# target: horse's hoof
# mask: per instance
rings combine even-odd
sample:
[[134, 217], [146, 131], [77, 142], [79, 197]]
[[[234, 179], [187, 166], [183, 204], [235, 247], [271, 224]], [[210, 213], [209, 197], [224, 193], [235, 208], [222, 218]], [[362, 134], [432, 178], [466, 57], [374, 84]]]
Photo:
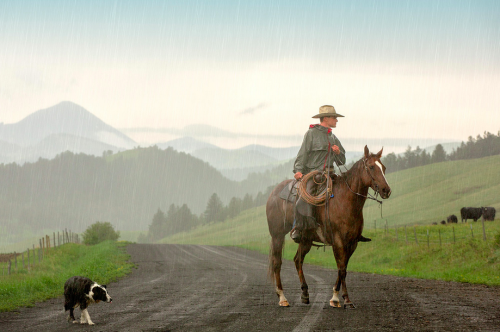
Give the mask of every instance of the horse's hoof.
[[348, 303], [344, 303], [344, 309], [354, 309], [356, 308], [354, 304], [350, 302]]
[[280, 306], [285, 307], [289, 307], [289, 304], [287, 300], [283, 300], [285, 301], [280, 301], [279, 304]]
[[310, 297], [301, 297], [301, 299], [302, 303], [307, 304], [309, 304], [310, 303], [309, 298]]
[[332, 307], [336, 307], [340, 308], [341, 306], [340, 302], [338, 301], [330, 301], [330, 306]]

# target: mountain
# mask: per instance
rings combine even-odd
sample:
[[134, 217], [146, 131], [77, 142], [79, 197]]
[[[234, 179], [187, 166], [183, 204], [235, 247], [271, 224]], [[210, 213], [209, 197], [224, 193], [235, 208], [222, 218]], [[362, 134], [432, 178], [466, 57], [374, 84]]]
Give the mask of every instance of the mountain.
[[182, 138], [175, 139], [167, 142], [155, 144], [160, 148], [163, 149], [170, 147], [180, 152], [192, 153], [194, 151], [204, 149], [214, 149], [219, 147], [212, 144], [201, 141], [191, 137], [180, 137]]
[[69, 152], [65, 152], [50, 160], [40, 159], [33, 163], [0, 165], [0, 228], [0, 234], [7, 234], [66, 228], [80, 232], [96, 221], [109, 221], [120, 230], [135, 230], [146, 229], [159, 208], [166, 212], [172, 203], [179, 206], [186, 204], [193, 213], [200, 214], [205, 210], [208, 200], [213, 193], [217, 193], [224, 204], [228, 204], [232, 197], [243, 198], [247, 193], [255, 197], [257, 193], [276, 183], [268, 176], [240, 182], [230, 181], [210, 165], [186, 153], [178, 152], [171, 148], [162, 150], [157, 147], [148, 147], [129, 150], [99, 157]]
[[66, 151], [96, 155], [100, 155], [107, 150], [118, 151], [131, 148], [137, 144], [133, 140], [104, 122], [82, 107], [71, 102], [65, 101], [51, 107], [37, 111], [14, 124], [0, 124], [0, 162], [16, 162], [20, 163], [36, 160], [41, 157], [46, 158], [52, 158], [59, 153]]

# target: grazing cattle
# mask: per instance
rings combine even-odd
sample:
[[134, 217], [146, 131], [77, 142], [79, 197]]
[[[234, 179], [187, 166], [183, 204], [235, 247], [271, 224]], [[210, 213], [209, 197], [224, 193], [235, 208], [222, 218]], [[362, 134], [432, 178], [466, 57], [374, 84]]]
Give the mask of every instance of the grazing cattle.
[[475, 223], [482, 215], [483, 211], [483, 209], [482, 208], [464, 207], [459, 211], [461, 212], [461, 216], [462, 222], [467, 221], [467, 219], [473, 219]]
[[433, 222], [432, 225], [438, 225], [438, 223], [437, 222]]
[[457, 223], [458, 221], [457, 216], [455, 215], [451, 215], [447, 217], [447, 223]]
[[446, 223], [443, 219], [440, 223], [444, 225], [446, 224]]
[[496, 209], [492, 207], [484, 207], [481, 209], [483, 209], [482, 213], [484, 220], [491, 221], [492, 221], [495, 219]]

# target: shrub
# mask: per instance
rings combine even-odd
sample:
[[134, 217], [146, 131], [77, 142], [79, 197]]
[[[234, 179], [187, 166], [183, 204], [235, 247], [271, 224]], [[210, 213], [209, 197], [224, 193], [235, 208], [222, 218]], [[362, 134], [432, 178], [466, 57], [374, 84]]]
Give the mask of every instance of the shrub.
[[87, 228], [85, 232], [82, 235], [84, 244], [90, 245], [94, 245], [102, 242], [108, 240], [115, 241], [120, 237], [119, 231], [115, 231], [113, 226], [108, 222], [96, 222]]

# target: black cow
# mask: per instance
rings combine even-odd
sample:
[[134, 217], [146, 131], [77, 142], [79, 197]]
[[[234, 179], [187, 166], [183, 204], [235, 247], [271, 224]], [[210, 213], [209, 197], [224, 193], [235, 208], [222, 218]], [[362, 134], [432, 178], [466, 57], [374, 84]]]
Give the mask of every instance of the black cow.
[[448, 216], [447, 219], [447, 223], [457, 223], [458, 221], [457, 217], [455, 217], [457, 216], [453, 214], [453, 215]]
[[464, 207], [459, 211], [461, 212], [461, 216], [462, 222], [467, 221], [467, 219], [473, 219], [475, 223], [482, 215], [483, 211], [483, 209], [482, 208]]
[[493, 221], [495, 218], [496, 211], [495, 208], [491, 207], [483, 207], [482, 213], [484, 220], [491, 221]]
[[444, 225], [446, 224], [446, 223], [443, 219], [440, 223]]

